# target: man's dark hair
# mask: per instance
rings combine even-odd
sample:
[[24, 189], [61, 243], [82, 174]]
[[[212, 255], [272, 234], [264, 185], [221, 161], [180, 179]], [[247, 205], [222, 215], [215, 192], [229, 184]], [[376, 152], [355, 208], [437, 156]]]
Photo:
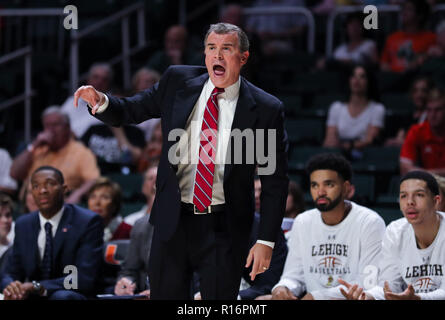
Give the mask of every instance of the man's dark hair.
[[306, 166], [306, 170], [309, 176], [313, 172], [317, 170], [331, 170], [337, 172], [340, 177], [345, 181], [351, 181], [352, 177], [352, 169], [351, 165], [341, 154], [335, 153], [322, 153], [311, 157], [308, 162]]
[[367, 82], [367, 89], [366, 96], [368, 100], [380, 101], [380, 96], [378, 88], [377, 80], [375, 71], [370, 65], [363, 63], [354, 63], [347, 68], [347, 79], [348, 83], [346, 93], [347, 91], [348, 102], [351, 95], [351, 89], [349, 80], [353, 76], [356, 69], [360, 67], [364, 69]]
[[425, 171], [422, 171], [418, 170], [416, 171], [411, 171], [404, 175], [400, 180], [400, 185], [401, 185], [403, 181], [410, 179], [416, 179], [421, 180], [426, 182], [427, 187], [431, 192], [434, 196], [440, 194], [439, 191], [439, 187], [437, 182], [433, 175]]
[[217, 34], [228, 34], [234, 32], [237, 34], [239, 42], [239, 48], [240, 52], [244, 52], [249, 50], [249, 41], [247, 36], [245, 32], [239, 27], [228, 23], [223, 23], [222, 22], [215, 24], [211, 24], [205, 36], [204, 43], [204, 47], [206, 47], [207, 41], [207, 39], [211, 32], [215, 32]]
[[56, 168], [55, 168], [51, 166], [41, 166], [34, 171], [32, 175], [40, 171], [49, 170], [54, 172], [56, 176], [56, 178], [61, 185], [65, 184], [64, 183], [64, 178], [62, 172]]

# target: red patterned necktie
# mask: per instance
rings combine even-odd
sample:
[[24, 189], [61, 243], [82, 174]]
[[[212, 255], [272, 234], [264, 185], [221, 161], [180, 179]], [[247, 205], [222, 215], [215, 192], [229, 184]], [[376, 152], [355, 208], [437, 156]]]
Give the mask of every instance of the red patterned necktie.
[[217, 146], [217, 130], [218, 112], [219, 110], [217, 97], [219, 94], [224, 92], [224, 89], [215, 87], [208, 99], [204, 113], [200, 136], [199, 159], [196, 172], [194, 190], [193, 202], [199, 211], [202, 212], [211, 204], [212, 198], [213, 176], [214, 178], [215, 161]]

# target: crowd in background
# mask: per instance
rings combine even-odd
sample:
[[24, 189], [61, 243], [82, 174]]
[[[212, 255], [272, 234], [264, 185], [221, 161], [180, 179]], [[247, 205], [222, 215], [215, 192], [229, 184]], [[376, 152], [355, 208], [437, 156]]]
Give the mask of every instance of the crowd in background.
[[[310, 72], [335, 71], [342, 74], [344, 97], [325, 106], [324, 135], [318, 146], [338, 149], [351, 161], [361, 158], [365, 149], [370, 146], [383, 146], [400, 148], [399, 174], [403, 175], [412, 170], [424, 170], [434, 174], [443, 193], [445, 170], [445, 84], [433, 73], [424, 71], [427, 65], [437, 63], [445, 65], [445, 20], [430, 24], [431, 8], [437, 2], [422, 0], [399, 1], [357, 1], [361, 4], [400, 4], [400, 29], [391, 33], [380, 43], [363, 28], [364, 13], [353, 13], [345, 16], [341, 39], [345, 40], [334, 48], [332, 57], [313, 53], [314, 62]], [[40, 112], [41, 130], [35, 134], [31, 143], [27, 145], [15, 140], [16, 149], [0, 147], [0, 275], [4, 270], [8, 254], [14, 242], [14, 218], [40, 209], [32, 195], [31, 175], [41, 166], [51, 166], [61, 171], [68, 189], [65, 195], [65, 202], [82, 206], [100, 215], [103, 221], [104, 260], [107, 258], [107, 243], [132, 238], [130, 244], [150, 237], [148, 218], [155, 195], [156, 170], [162, 147], [162, 132], [159, 119], [152, 119], [137, 125], [118, 128], [107, 126], [89, 114], [87, 104], [80, 100], [78, 109], [73, 106], [73, 95], [55, 105], [48, 106]], [[291, 56], [298, 51], [298, 44], [307, 32], [307, 23], [304, 18], [276, 15], [243, 16], [243, 5], [227, 4], [222, 10], [218, 20], [235, 24], [245, 29], [252, 41], [252, 59], [243, 71], [244, 76], [254, 83], [258, 82], [267, 91], [278, 91], [274, 85], [269, 89], [262, 73], [263, 66], [271, 57], [284, 55]], [[119, 88], [112, 65], [98, 60], [90, 66], [84, 84], [93, 86], [100, 91], [123, 97], [155, 86], [169, 65], [203, 65], [203, 53], [194, 42], [194, 37], [184, 25], [172, 25], [165, 29], [163, 44], [158, 46], [134, 74], [129, 93]], [[147, 257], [138, 253], [138, 248], [131, 248], [138, 261], [123, 260], [109, 265], [98, 293], [133, 294], [137, 292], [150, 296], [146, 278]], [[393, 123], [385, 122], [389, 106], [383, 105], [377, 75], [383, 72], [401, 75], [403, 91], [407, 96], [409, 115]], [[326, 1], [255, 0], [248, 7], [287, 6], [306, 6], [315, 14], [325, 18], [337, 5], [356, 4], [356, 1]], [[290, 181], [286, 212], [282, 227], [287, 242], [295, 216], [304, 211], [309, 201], [304, 199], [304, 191], [299, 181]], [[139, 207], [122, 215], [122, 209], [125, 204], [136, 200], [123, 195], [129, 186], [113, 180], [113, 174], [140, 176]], [[259, 211], [260, 187], [256, 179], [255, 186], [256, 211]], [[259, 290], [258, 295], [271, 293]], [[293, 150], [298, 153], [298, 145], [294, 145]], [[284, 259], [279, 274], [283, 271]]]

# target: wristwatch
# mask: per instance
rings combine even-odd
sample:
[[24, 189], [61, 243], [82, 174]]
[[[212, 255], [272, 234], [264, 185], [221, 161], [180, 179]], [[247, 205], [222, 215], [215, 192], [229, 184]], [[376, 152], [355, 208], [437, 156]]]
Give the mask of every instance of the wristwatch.
[[42, 287], [40, 283], [36, 281], [32, 281], [33, 289], [36, 294], [41, 295], [43, 287]]

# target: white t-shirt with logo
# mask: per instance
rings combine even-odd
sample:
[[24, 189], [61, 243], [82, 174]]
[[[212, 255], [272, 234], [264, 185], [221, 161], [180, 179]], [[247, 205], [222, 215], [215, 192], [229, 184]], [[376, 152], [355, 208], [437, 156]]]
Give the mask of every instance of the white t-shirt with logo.
[[422, 300], [441, 300], [445, 299], [445, 280], [444, 276], [445, 268], [445, 238], [444, 213], [438, 212], [440, 216], [440, 225], [439, 230], [432, 244], [428, 248], [422, 249], [418, 249], [413, 228], [404, 217], [399, 219], [388, 225], [383, 241], [382, 250], [382, 257], [379, 267], [380, 272], [378, 280], [379, 285], [366, 292], [372, 295], [375, 299], [380, 300], [385, 299], [383, 290], [384, 282], [388, 281], [391, 291], [397, 293], [403, 292], [409, 284], [412, 284], [416, 294], [420, 296]]
[[341, 278], [350, 283], [359, 283], [362, 287], [368, 271], [367, 266], [377, 266], [379, 256], [381, 252], [382, 239], [385, 231], [385, 224], [383, 220], [376, 212], [350, 201], [352, 207], [346, 218], [338, 224], [333, 226], [326, 225], [322, 220], [321, 212], [317, 209], [308, 210], [295, 218], [288, 243], [289, 249], [281, 279], [274, 287], [285, 286], [295, 295], [299, 297], [306, 291], [318, 300], [335, 299], [344, 299], [339, 289], [338, 279]]

